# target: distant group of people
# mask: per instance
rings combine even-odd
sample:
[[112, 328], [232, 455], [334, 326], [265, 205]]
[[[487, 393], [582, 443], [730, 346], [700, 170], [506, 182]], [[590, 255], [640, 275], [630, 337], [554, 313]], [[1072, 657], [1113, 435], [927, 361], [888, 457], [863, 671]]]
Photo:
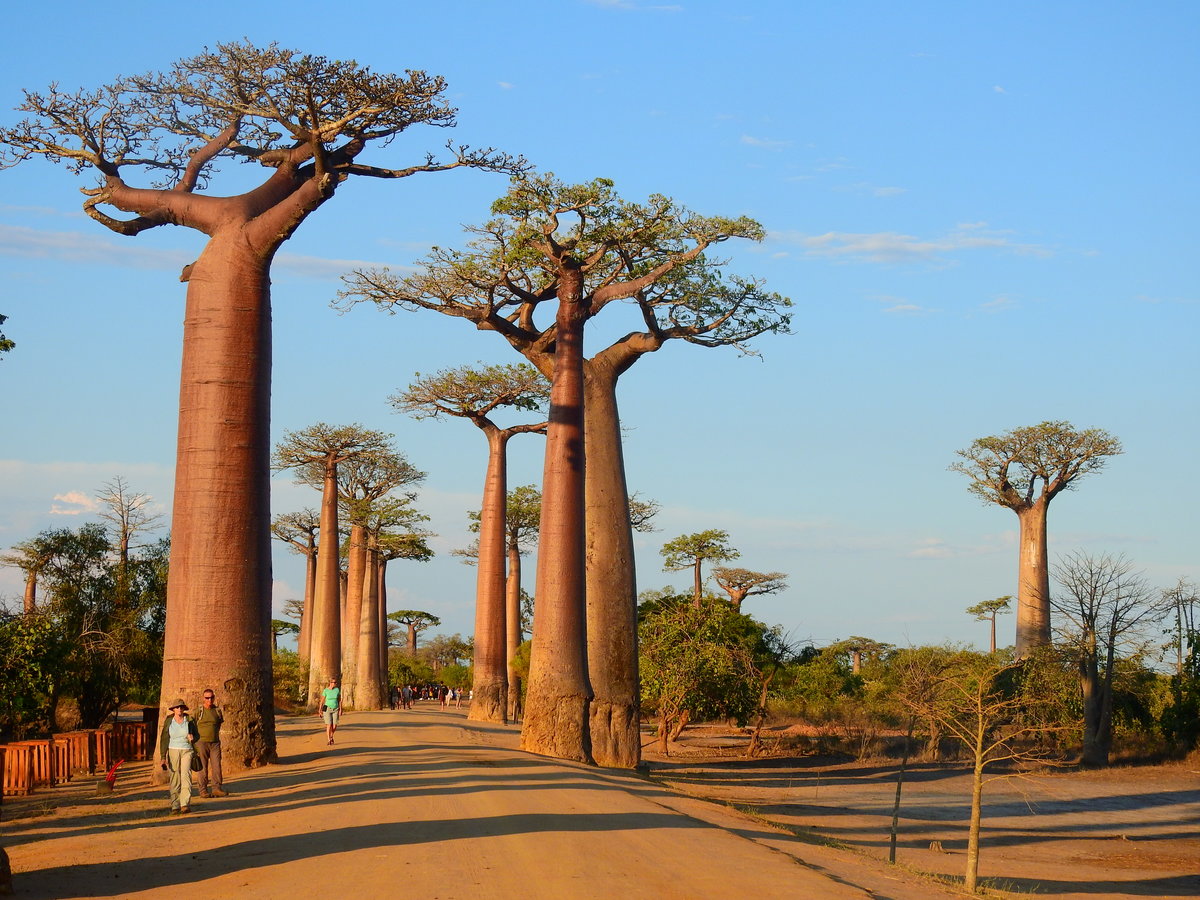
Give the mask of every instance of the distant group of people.
[[192, 798], [192, 773], [196, 772], [198, 793], [201, 798], [226, 797], [223, 781], [220, 736], [223, 714], [217, 704], [214, 690], [207, 688], [202, 691], [202, 708], [194, 718], [189, 713], [189, 707], [182, 698], [177, 699], [168, 707], [170, 714], [164, 720], [159, 738], [159, 744], [162, 769], [170, 773], [170, 814], [185, 814], [189, 812]]
[[393, 685], [390, 690], [389, 701], [393, 710], [411, 709], [414, 700], [437, 700], [441, 708], [447, 708], [451, 702], [457, 708], [461, 708], [462, 701], [471, 699], [473, 692], [465, 689], [453, 688], [440, 683], [428, 683], [424, 684], [405, 684], [401, 686]]

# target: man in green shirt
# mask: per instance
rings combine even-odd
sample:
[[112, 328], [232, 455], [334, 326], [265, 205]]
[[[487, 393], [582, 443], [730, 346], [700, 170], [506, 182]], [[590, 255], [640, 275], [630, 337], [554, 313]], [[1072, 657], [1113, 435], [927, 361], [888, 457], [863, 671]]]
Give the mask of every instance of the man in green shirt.
[[[199, 796], [203, 798], [228, 796], [223, 787], [220, 729], [223, 719], [223, 712], [215, 705], [215, 692], [210, 688], [205, 688], [202, 694], [202, 707], [195, 717], [200, 739], [195, 743], [195, 751], [203, 766], [198, 773]], [[209, 785], [211, 777], [211, 790]]]

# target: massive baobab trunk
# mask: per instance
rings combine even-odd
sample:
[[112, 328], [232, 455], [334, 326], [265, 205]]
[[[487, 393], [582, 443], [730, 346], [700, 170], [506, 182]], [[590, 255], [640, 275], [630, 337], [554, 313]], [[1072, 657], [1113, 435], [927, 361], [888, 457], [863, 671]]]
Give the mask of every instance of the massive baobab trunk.
[[1019, 657], [1027, 656], [1034, 648], [1050, 644], [1050, 597], [1047, 540], [1047, 523], [1048, 499], [1040, 498], [1024, 508], [1016, 510], [1019, 521], [1019, 553], [1016, 636], [1016, 651]]
[[377, 566], [378, 550], [371, 546], [372, 538], [367, 538], [359, 590], [361, 598], [357, 631], [358, 635], [357, 645], [355, 709], [381, 709], [385, 706], [380, 664], [380, 602]]
[[364, 597], [364, 578], [367, 554], [366, 543], [366, 528], [361, 522], [351, 524], [348, 544], [342, 636], [342, 695], [347, 708], [365, 708], [358, 703], [358, 683], [359, 649]]
[[479, 525], [476, 607], [474, 642], [474, 676], [472, 701], [468, 717], [473, 720], [507, 722], [507, 677], [505, 591], [505, 523], [507, 499], [507, 466], [506, 447], [509, 436], [498, 428], [482, 426], [488, 439], [489, 453]]
[[560, 273], [555, 360], [543, 482], [543, 498], [537, 571], [534, 640], [521, 743], [524, 750], [558, 758], [590, 762], [588, 707], [591, 693], [587, 675], [586, 649], [584, 480], [585, 476], [583, 357], [583, 335], [587, 312], [582, 296], [582, 273], [570, 260]]
[[310, 710], [316, 709], [323, 688], [330, 678], [341, 678], [341, 573], [339, 555], [337, 468], [332, 453], [325, 466], [320, 527], [321, 539], [318, 547], [317, 574], [310, 639], [308, 706]]
[[230, 227], [215, 234], [190, 272], [185, 314], [177, 461], [169, 580], [160, 705], [180, 696], [196, 704], [204, 686], [218, 686], [225, 714], [222, 742], [226, 759], [237, 765], [257, 765], [275, 761], [275, 742], [270, 645], [270, 603], [272, 579], [269, 520], [269, 453], [271, 335], [268, 267], [271, 253], [250, 250], [240, 227]]
[[586, 501], [587, 544], [586, 549], [587, 647], [588, 671], [593, 698], [588, 712], [593, 761], [602, 766], [636, 768], [640, 761], [640, 700], [636, 619], [637, 594], [633, 543], [616, 395], [617, 368], [598, 359], [584, 363], [586, 443], [587, 450]]
[[521, 680], [514, 666], [515, 658], [523, 639], [521, 625], [521, 581], [522, 571], [521, 550], [517, 540], [514, 536], [508, 542], [506, 550], [508, 567], [505, 588], [505, 622], [508, 717], [514, 721], [518, 718], [520, 701]]
[[298, 639], [298, 653], [302, 660], [307, 662], [310, 656], [311, 626], [317, 577], [317, 546], [312, 546], [305, 555], [305, 584], [304, 601]]

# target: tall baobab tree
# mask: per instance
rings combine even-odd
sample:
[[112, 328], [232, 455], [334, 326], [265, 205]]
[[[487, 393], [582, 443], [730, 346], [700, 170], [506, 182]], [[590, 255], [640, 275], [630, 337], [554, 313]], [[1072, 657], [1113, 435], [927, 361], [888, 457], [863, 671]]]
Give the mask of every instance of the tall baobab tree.
[[412, 506], [413, 494], [406, 493], [399, 496], [390, 495], [371, 502], [364, 529], [367, 551], [363, 574], [363, 597], [360, 617], [357, 666], [358, 688], [356, 700], [360, 709], [380, 709], [387, 705], [387, 651], [386, 569], [388, 562], [398, 559], [426, 561], [434, 556], [425, 539], [431, 535], [417, 526], [429, 519]]
[[1080, 479], [1103, 468], [1109, 458], [1123, 452], [1119, 440], [1101, 429], [1078, 430], [1067, 421], [1046, 421], [1034, 426], [1018, 428], [1004, 434], [977, 439], [967, 448], [956, 452], [963, 459], [949, 468], [970, 478], [969, 490], [983, 501], [1005, 507], [1016, 513], [1020, 525], [1016, 633], [1016, 653], [1024, 658], [1035, 648], [1049, 643], [1051, 633], [1047, 530], [1047, 514], [1050, 501], [1064, 491], [1072, 489]]
[[314, 596], [312, 622], [309, 632], [309, 706], [315, 708], [323, 685], [332, 677], [342, 678], [342, 630], [340, 546], [336, 537], [339, 533], [339, 513], [338, 466], [355, 457], [391, 453], [391, 434], [366, 429], [359, 425], [337, 426], [319, 423], [299, 431], [286, 433], [274, 453], [273, 465], [277, 470], [298, 469], [298, 481], [305, 484], [320, 483], [322, 494], [320, 532], [322, 536], [317, 552], [317, 581]]
[[971, 606], [965, 610], [968, 614], [973, 615], [977, 621], [990, 621], [990, 652], [995, 653], [997, 648], [996, 627], [996, 618], [998, 614], [1009, 611], [1012, 598], [1010, 594], [990, 600], [986, 600]]
[[[390, 499], [406, 509], [417, 496], [407, 489], [401, 497], [392, 495], [393, 491], [419, 484], [425, 477], [398, 452], [357, 455], [341, 465], [338, 474], [339, 496], [349, 523], [349, 538], [347, 544], [346, 588], [342, 640], [343, 671], [342, 688], [346, 705], [355, 709], [381, 708], [377, 689], [379, 674], [373, 663], [379, 659], [378, 645], [380, 621], [376, 572], [377, 558], [372, 556], [371, 540], [372, 524], [381, 505], [388, 506]], [[365, 680], [369, 686], [361, 699], [359, 693], [360, 653], [364, 655], [370, 672]]]
[[395, 408], [419, 418], [463, 417], [482, 431], [488, 443], [488, 460], [479, 522], [473, 695], [469, 719], [508, 722], [505, 584], [507, 481], [507, 444], [513, 436], [523, 433], [544, 433], [548, 424], [543, 421], [499, 427], [492, 418], [501, 409], [512, 409], [539, 414], [548, 398], [548, 383], [543, 375], [527, 363], [444, 370], [430, 376], [420, 376], [405, 390], [389, 398]]
[[55, 545], [42, 534], [34, 538], [13, 545], [8, 552], [0, 555], [0, 565], [8, 566], [20, 569], [25, 577], [23, 597], [23, 611], [26, 616], [33, 616], [37, 611], [37, 593], [38, 581], [46, 567], [54, 560], [56, 553]]
[[734, 608], [740, 612], [742, 603], [746, 597], [775, 594], [787, 588], [786, 574], [779, 572], [759, 572], [743, 568], [721, 567], [714, 567], [712, 573], [714, 580], [727, 593]]
[[305, 581], [304, 598], [300, 605], [298, 643], [298, 655], [307, 662], [310, 654], [309, 644], [314, 595], [317, 579], [318, 537], [320, 522], [319, 512], [306, 508], [298, 512], [281, 514], [272, 521], [271, 532], [274, 538], [289, 545], [291, 550], [305, 557]]
[[700, 608], [704, 581], [702, 567], [705, 562], [726, 562], [740, 557], [740, 552], [728, 544], [729, 533], [719, 529], [710, 529], [697, 533], [682, 535], [664, 544], [660, 551], [664, 561], [664, 571], [681, 571], [692, 570], [694, 583], [693, 594], [693, 606]]
[[[339, 61], [282, 48], [234, 41], [174, 63], [167, 71], [122, 78], [96, 90], [25, 92], [20, 123], [0, 129], [0, 167], [40, 157], [95, 176], [83, 203], [84, 214], [117, 234], [132, 237], [161, 226], [182, 225], [207, 236], [201, 255], [180, 276], [187, 284], [169, 587], [161, 696], [164, 703], [177, 696], [196, 697], [205, 684], [222, 683], [226, 721], [221, 735], [226, 759], [246, 766], [267, 763], [276, 758], [270, 650], [271, 561], [269, 496], [271, 319], [270, 265], [281, 244], [350, 177], [398, 178], [466, 166], [511, 170], [521, 163], [497, 153], [459, 147], [444, 163], [419, 153], [420, 162], [396, 169], [371, 165], [361, 159], [369, 145], [387, 145], [412, 125], [451, 126], [456, 112], [444, 101], [444, 80], [417, 70], [400, 75], [377, 74], [353, 61]], [[241, 194], [222, 196], [205, 191], [221, 162], [257, 163], [264, 177]], [[201, 655], [194, 653], [193, 638], [219, 619], [223, 626]], [[150, 173], [151, 187], [132, 182], [137, 173]]]
[[[344, 302], [372, 301], [387, 310], [428, 308], [471, 322], [476, 328], [496, 331], [550, 379], [563, 381], [558, 402], [553, 398], [547, 460], [559, 466], [550, 473], [573, 491], [582, 479], [584, 495], [546, 498], [546, 509], [573, 524], [542, 529], [538, 571], [553, 572], [554, 596], [538, 589], [537, 644], [574, 646], [586, 632], [586, 674], [575, 650], [557, 653], [549, 696], [585, 698], [590, 688], [592, 701], [570, 700], [563, 709], [562, 728], [569, 758], [581, 758], [582, 730], [570, 724], [574, 716], [588, 714], [587, 734], [596, 763], [632, 768], [640, 758], [636, 629], [636, 581], [616, 390], [617, 379], [639, 359], [675, 338], [704, 346], [732, 346], [747, 353], [746, 341], [765, 332], [787, 332], [789, 301], [751, 281], [721, 277], [722, 261], [707, 257], [704, 250], [730, 238], [761, 239], [762, 228], [752, 220], [697, 216], [660, 195], [641, 205], [620, 200], [608, 180], [567, 186], [546, 175], [515, 179], [508, 194], [492, 206], [497, 218], [467, 231], [474, 236], [466, 253], [435, 248], [419, 273], [400, 278], [387, 271], [358, 271], [345, 278]], [[635, 329], [589, 359], [576, 359], [578, 331], [606, 306], [634, 311]], [[528, 710], [524, 741], [556, 755], [550, 736], [557, 726], [544, 724], [537, 688]], [[586, 510], [583, 583], [574, 577], [576, 563], [558, 554], [558, 547], [577, 553], [576, 528], [581, 527], [577, 506]], [[556, 303], [554, 322], [541, 328], [535, 321], [539, 305]], [[543, 677], [535, 645], [530, 685]], [[577, 608], [586, 593], [585, 628], [576, 627]]]
[[387, 619], [405, 627], [407, 632], [406, 643], [406, 651], [410, 658], [415, 658], [416, 654], [418, 636], [423, 631], [431, 627], [437, 627], [442, 623], [439, 617], [429, 612], [417, 610], [397, 610], [387, 615]]

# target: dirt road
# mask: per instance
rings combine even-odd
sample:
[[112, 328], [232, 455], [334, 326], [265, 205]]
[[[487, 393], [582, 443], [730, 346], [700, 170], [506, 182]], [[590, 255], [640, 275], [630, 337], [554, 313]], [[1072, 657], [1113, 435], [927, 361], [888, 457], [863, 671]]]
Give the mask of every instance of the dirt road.
[[48, 790], [32, 799], [59, 803], [51, 815], [15, 818], [11, 814], [30, 811], [30, 801], [6, 805], [1, 841], [11, 855], [17, 896], [31, 898], [118, 897], [226, 898], [440, 898], [708, 898], [749, 897], [913, 900], [954, 895], [861, 856], [802, 843], [791, 836], [704, 802], [683, 798], [635, 775], [548, 761], [517, 750], [518, 729], [467, 722], [464, 710], [355, 713], [345, 718], [336, 746], [326, 746], [318, 719], [282, 719], [279, 726], [281, 765], [236, 774], [228, 798], [195, 801], [189, 815], [168, 817], [165, 789], [145, 787], [146, 762], [127, 775], [113, 799], [94, 799], [81, 788]]

